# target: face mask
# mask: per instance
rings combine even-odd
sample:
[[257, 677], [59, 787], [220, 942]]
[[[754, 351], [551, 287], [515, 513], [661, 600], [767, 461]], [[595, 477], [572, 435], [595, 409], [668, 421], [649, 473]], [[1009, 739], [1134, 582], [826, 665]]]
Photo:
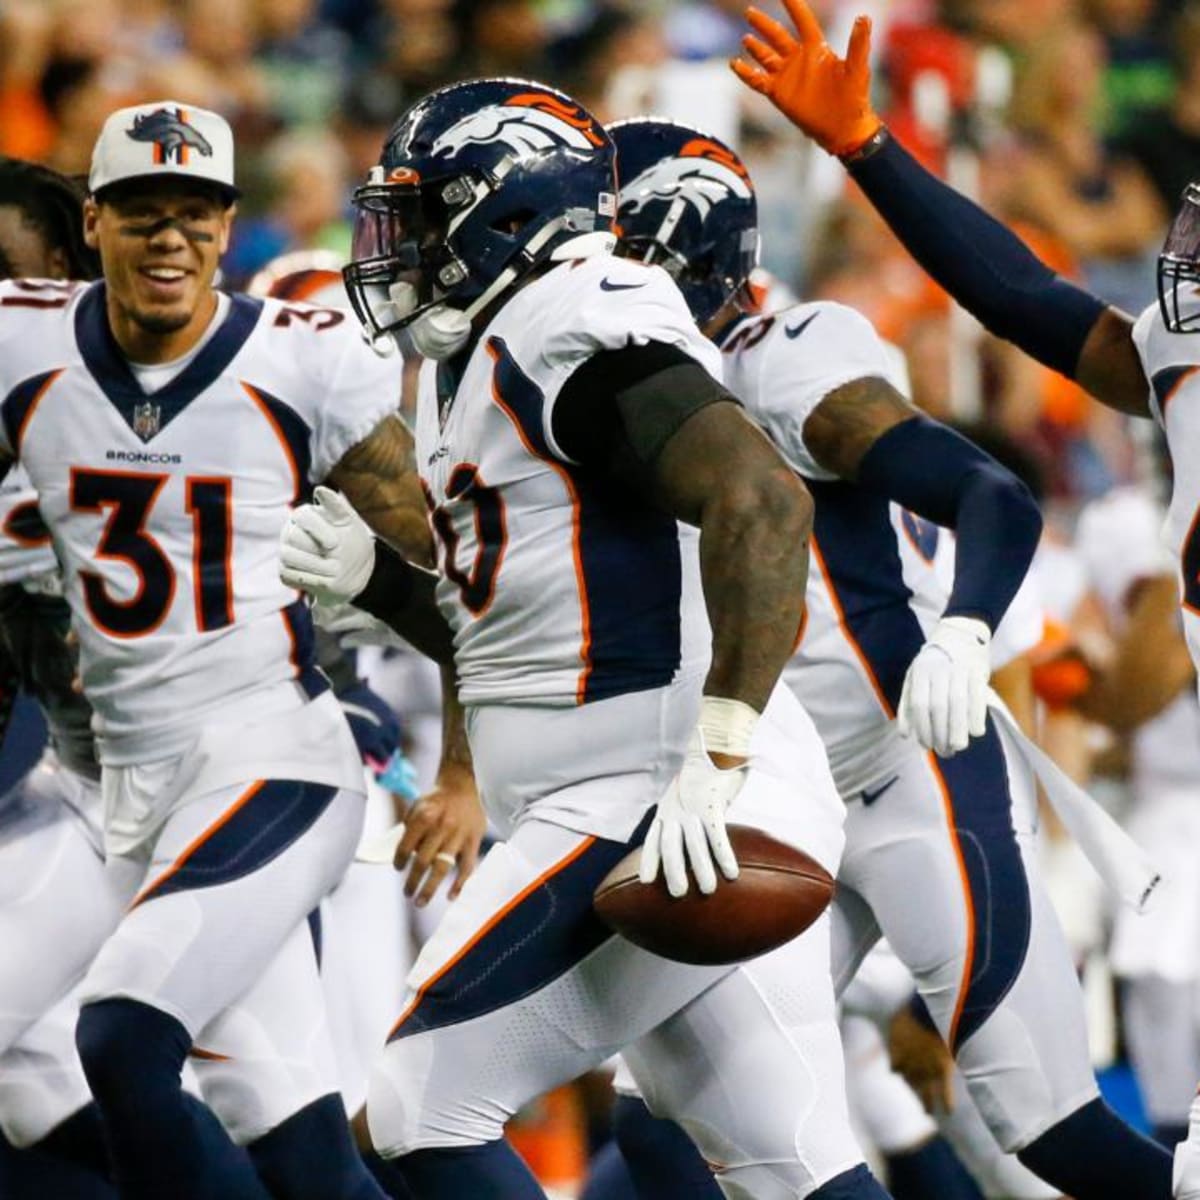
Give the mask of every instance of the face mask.
[[[471, 318], [465, 313], [442, 304], [435, 304], [406, 326], [405, 331], [414, 349], [422, 356], [437, 361], [442, 361], [451, 357], [467, 343], [471, 332]], [[399, 282], [389, 288], [389, 297], [396, 316], [402, 318], [418, 307], [417, 291], [411, 283]]]

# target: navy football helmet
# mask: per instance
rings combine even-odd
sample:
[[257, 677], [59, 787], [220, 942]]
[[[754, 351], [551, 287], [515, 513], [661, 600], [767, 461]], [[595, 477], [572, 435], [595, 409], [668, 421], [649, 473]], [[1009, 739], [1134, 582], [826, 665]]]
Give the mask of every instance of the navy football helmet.
[[748, 282], [758, 260], [757, 206], [753, 186], [744, 164], [726, 144], [698, 130], [663, 118], [641, 117], [617, 122], [607, 127], [617, 147], [619, 180], [618, 218], [622, 249], [628, 256], [663, 266], [678, 284], [698, 324], [703, 327], [730, 299], [737, 298], [749, 305]]
[[1185, 188], [1179, 210], [1168, 233], [1158, 261], [1158, 291], [1161, 312], [1168, 331], [1179, 333], [1200, 332], [1200, 306], [1195, 306], [1195, 311], [1186, 314], [1181, 311], [1181, 288], [1186, 287], [1193, 298], [1200, 297], [1200, 183], [1192, 182]]
[[372, 338], [406, 329], [419, 351], [430, 357], [447, 358], [467, 341], [471, 320], [544, 261], [584, 256], [613, 248], [616, 186], [613, 143], [598, 122], [567, 95], [541, 84], [514, 79], [486, 79], [457, 84], [432, 93], [404, 113], [390, 131], [378, 166], [354, 195], [357, 214], [351, 262], [343, 273], [355, 312]]

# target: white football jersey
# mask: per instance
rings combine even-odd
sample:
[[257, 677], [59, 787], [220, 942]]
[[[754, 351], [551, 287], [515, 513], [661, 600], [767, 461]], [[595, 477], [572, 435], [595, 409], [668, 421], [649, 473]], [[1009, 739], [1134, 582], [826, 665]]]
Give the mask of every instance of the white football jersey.
[[57, 574], [58, 565], [49, 532], [45, 526], [37, 506], [37, 496], [24, 469], [15, 465], [0, 484], [0, 586], [42, 579], [49, 583]]
[[[1175, 574], [1176, 566], [1161, 539], [1163, 512], [1145, 491], [1134, 487], [1121, 487], [1088, 504], [1081, 513], [1076, 533], [1076, 546], [1113, 627], [1119, 631], [1127, 622], [1127, 604], [1132, 587], [1141, 580]], [[1200, 704], [1194, 691], [1188, 688], [1164, 709], [1134, 732], [1131, 744], [1133, 779], [1139, 790], [1148, 782], [1200, 783]]]
[[766, 431], [785, 459], [807, 482], [816, 504], [806, 600], [806, 618], [797, 650], [783, 676], [812, 717], [827, 748], [838, 790], [846, 798], [893, 774], [905, 750], [893, 720], [908, 667], [945, 609], [952, 581], [938, 562], [948, 532], [870, 491], [842, 481], [815, 461], [803, 439], [804, 422], [827, 395], [855, 379], [881, 376], [903, 393], [907, 385], [870, 322], [854, 310], [833, 302], [813, 302], [740, 324], [724, 341], [725, 383]]
[[[1179, 567], [1184, 626], [1192, 659], [1200, 669], [1200, 461], [1196, 460], [1200, 441], [1200, 335], [1171, 333], [1165, 326], [1157, 303], [1144, 309], [1134, 326], [1133, 337], [1150, 389], [1150, 407], [1155, 418], [1163, 428], [1173, 464], [1173, 488], [1164, 528], [1165, 539]], [[1200, 309], [1200, 297], [1192, 294], [1181, 301], [1182, 315], [1190, 316]]]
[[104, 286], [10, 280], [0, 288], [0, 450], [19, 459], [36, 489], [40, 512], [51, 532], [81, 643], [81, 670], [105, 764], [121, 765], [179, 754], [209, 720], [254, 709], [271, 690], [296, 679], [313, 694], [324, 686], [313, 665], [311, 624], [305, 604], [278, 579], [278, 537], [290, 508], [399, 403], [399, 365], [374, 355], [344, 312], [234, 296], [218, 316], [219, 327], [195, 357], [167, 384], [146, 395], [114, 341], [106, 318]]
[[661, 270], [605, 254], [559, 265], [517, 292], [483, 331], [455, 387], [448, 382], [448, 367], [427, 363], [422, 372], [416, 423], [417, 462], [428, 493], [439, 556], [438, 604], [454, 631], [461, 699], [469, 705], [508, 702], [565, 707], [666, 685], [682, 672], [704, 669], [709, 653], [709, 631], [699, 583], [697, 531], [619, 493], [574, 464], [555, 441], [551, 420], [559, 392], [575, 370], [597, 352], [656, 341], [678, 346], [719, 379], [720, 355], [696, 328], [674, 282]]

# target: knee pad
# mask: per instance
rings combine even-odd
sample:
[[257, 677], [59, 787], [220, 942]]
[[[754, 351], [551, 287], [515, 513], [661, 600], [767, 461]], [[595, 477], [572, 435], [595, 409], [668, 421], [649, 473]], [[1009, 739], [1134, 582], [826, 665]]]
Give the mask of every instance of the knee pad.
[[956, 1059], [973, 1101], [1002, 1150], [1015, 1154], [1088, 1100], [1099, 1094], [1091, 1072], [1058, 1073], [1038, 1055], [1038, 1048], [1021, 1018], [1009, 1008], [1000, 1008], [961, 1048]]
[[694, 1111], [681, 1115], [680, 1122], [701, 1150], [725, 1196], [738, 1200], [803, 1200], [831, 1180], [862, 1163], [862, 1155], [847, 1126], [820, 1104], [801, 1114], [781, 1096], [776, 1097], [723, 1114], [720, 1125], [706, 1120]]
[[480, 1146], [500, 1140], [511, 1113], [481, 1092], [468, 1094], [463, 1081], [448, 1072], [433, 1073], [434, 1035], [418, 1035], [391, 1042], [373, 1067], [368, 1089], [367, 1121], [373, 1147], [383, 1157], [389, 1159], [423, 1149]]

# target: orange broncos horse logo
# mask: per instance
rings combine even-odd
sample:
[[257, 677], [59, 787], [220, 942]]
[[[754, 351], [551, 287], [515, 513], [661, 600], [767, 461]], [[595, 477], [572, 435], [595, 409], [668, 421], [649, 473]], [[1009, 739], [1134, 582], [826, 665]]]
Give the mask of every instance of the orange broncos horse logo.
[[508, 147], [518, 158], [563, 146], [584, 150], [603, 146], [605, 140], [591, 116], [584, 110], [548, 93], [527, 92], [514, 95], [499, 103], [487, 106], [458, 120], [435, 139], [430, 151], [431, 155], [455, 154], [470, 145], [487, 145], [498, 142]]
[[558, 97], [547, 93], [529, 92], [515, 95], [505, 102], [506, 106], [522, 106], [548, 113], [583, 133], [584, 137], [595, 147], [603, 146], [604, 140], [590, 114], [577, 105], [568, 104]]
[[738, 157], [726, 147], [713, 140], [703, 137], [690, 139], [679, 151], [679, 157], [684, 158], [694, 157], [707, 159], [720, 165], [735, 173], [749, 186], [751, 182], [749, 175], [744, 165]]

